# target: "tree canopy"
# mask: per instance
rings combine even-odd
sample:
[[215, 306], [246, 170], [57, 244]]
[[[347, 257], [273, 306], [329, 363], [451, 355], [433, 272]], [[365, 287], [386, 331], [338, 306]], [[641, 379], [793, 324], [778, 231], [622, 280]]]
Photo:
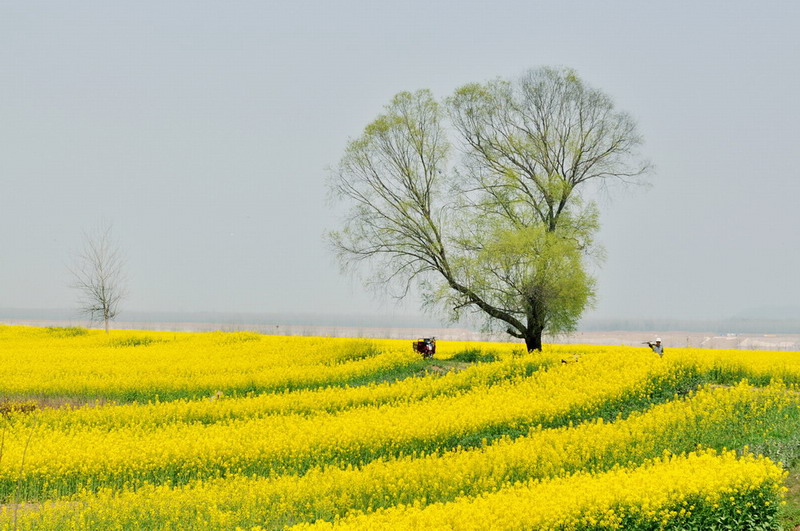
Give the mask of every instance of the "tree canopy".
[[465, 85], [444, 101], [437, 101], [429, 90], [398, 93], [360, 137], [350, 141], [331, 179], [332, 192], [349, 207], [341, 229], [328, 234], [343, 267], [366, 265], [371, 271], [370, 280], [403, 298], [415, 284], [420, 287], [424, 302], [458, 319], [466, 311], [481, 315], [487, 328], [503, 327], [510, 335], [524, 339], [529, 350], [541, 349], [542, 332], [558, 333], [572, 330], [595, 296], [595, 281], [587, 269], [589, 259], [603, 255], [594, 239], [599, 226], [598, 211], [588, 192], [590, 182], [602, 186], [609, 180], [634, 182], [650, 168], [637, 154], [642, 140], [630, 115], [615, 109], [611, 98], [586, 84], [570, 69], [539, 68], [513, 80], [499, 80]]

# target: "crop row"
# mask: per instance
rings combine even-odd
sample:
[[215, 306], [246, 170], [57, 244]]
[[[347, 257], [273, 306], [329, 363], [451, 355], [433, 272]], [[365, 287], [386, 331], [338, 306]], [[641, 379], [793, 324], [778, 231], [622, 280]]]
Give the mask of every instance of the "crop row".
[[79, 337], [53, 338], [42, 332], [31, 332], [22, 327], [0, 327], [0, 396], [15, 398], [61, 399], [66, 403], [102, 401], [141, 401], [209, 397], [219, 394], [236, 395], [343, 385], [360, 385], [371, 382], [404, 378], [424, 368], [422, 360], [411, 352], [406, 343], [386, 341], [379, 342], [314, 338], [286, 338], [237, 333], [230, 339], [224, 334], [183, 334], [115, 332], [110, 339], [90, 333]]
[[483, 448], [459, 449], [437, 454], [376, 460], [359, 468], [318, 467], [301, 476], [287, 475], [273, 478], [237, 477], [196, 481], [184, 486], [147, 483], [135, 489], [101, 489], [99, 493], [79, 495], [38, 508], [31, 517], [23, 510], [20, 523], [48, 522], [47, 528], [69, 528], [82, 521], [96, 528], [113, 527], [114, 522], [133, 528], [151, 528], [179, 522], [204, 521], [209, 528], [261, 525], [272, 529], [304, 521], [331, 520], [358, 512], [404, 504], [422, 506], [498, 491], [507, 485], [582, 471], [600, 472], [621, 464], [634, 466], [668, 452], [683, 453], [695, 449], [698, 444], [718, 448], [742, 448], [791, 433], [800, 428], [800, 396], [777, 384], [761, 390], [743, 384], [733, 388], [706, 388], [688, 398], [654, 406], [647, 411], [610, 422], [597, 419], [576, 425], [549, 429], [537, 428], [517, 439], [503, 438]]
[[[443, 374], [429, 372], [417, 377], [358, 386], [334, 386], [316, 389], [304, 389], [239, 397], [230, 397], [221, 392], [208, 398], [190, 400], [156, 401], [145, 404], [105, 404], [101, 407], [90, 404], [74, 409], [44, 409], [35, 416], [21, 415], [12, 418], [12, 425], [17, 429], [26, 429], [35, 423], [39, 426], [62, 430], [83, 426], [109, 429], [139, 425], [151, 428], [172, 423], [210, 423], [239, 419], [260, 418], [272, 415], [303, 414], [338, 411], [363, 406], [408, 403], [438, 396], [451, 396], [479, 387], [499, 384], [512, 379], [530, 376], [541, 368], [547, 368], [557, 362], [551, 355], [526, 355], [492, 363], [475, 364], [461, 371], [454, 371]], [[337, 365], [341, 369], [353, 369], [352, 363]]]
[[612, 412], [626, 404], [646, 405], [656, 396], [671, 396], [673, 391], [695, 377], [678, 365], [664, 364], [656, 357], [597, 355], [578, 364], [572, 364], [495, 385], [474, 387], [458, 395], [433, 397], [407, 404], [357, 407], [343, 412], [277, 416], [223, 421], [207, 425], [200, 423], [182, 423], [157, 426], [133, 425], [111, 430], [88, 426], [56, 427], [32, 425], [26, 430], [16, 430], [7, 438], [0, 468], [0, 499], [39, 499], [78, 491], [83, 489], [145, 481], [183, 483], [193, 479], [235, 474], [271, 475], [302, 472], [319, 465], [363, 465], [373, 460], [405, 454], [435, 452], [454, 447], [480, 445], [484, 439], [523, 434], [535, 425], [556, 426]]
[[294, 526], [296, 530], [327, 529], [358, 530], [391, 529], [459, 529], [463, 530], [570, 529], [775, 529], [778, 504], [781, 500], [783, 471], [769, 459], [746, 456], [739, 458], [732, 452], [703, 451], [680, 457], [668, 456], [633, 469], [619, 468], [600, 474], [583, 472], [567, 477], [508, 486], [494, 493], [424, 507], [416, 505], [395, 507], [361, 515], [356, 515], [331, 523], [324, 521]]
[[[428, 366], [412, 353], [409, 341], [266, 336], [252, 333], [181, 333], [114, 331], [108, 336], [98, 331], [0, 326], [0, 396], [11, 398], [35, 398], [70, 404], [115, 401], [120, 402], [207, 398], [220, 395], [231, 396], [348, 385], [352, 386], [400, 379], [414, 375]], [[715, 381], [733, 383], [743, 378], [765, 383], [774, 378], [800, 384], [800, 357], [784, 352], [713, 351], [704, 349], [669, 349], [665, 360], [694, 366]], [[551, 359], [591, 356], [611, 352], [645, 356], [651, 353], [641, 347], [550, 346], [546, 350]], [[445, 358], [463, 350], [487, 349], [486, 344], [459, 342], [441, 342], [437, 357]], [[516, 344], [492, 344], [491, 349], [504, 358], [520, 350]]]

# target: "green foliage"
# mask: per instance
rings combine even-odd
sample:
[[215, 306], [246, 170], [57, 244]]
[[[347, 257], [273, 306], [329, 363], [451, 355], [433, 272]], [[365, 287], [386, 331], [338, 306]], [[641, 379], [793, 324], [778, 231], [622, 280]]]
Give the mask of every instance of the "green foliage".
[[131, 337], [114, 338], [109, 341], [109, 345], [116, 348], [136, 347], [141, 346], [147, 346], [156, 343], [160, 343], [164, 341], [145, 336], [129, 336]]
[[490, 362], [497, 361], [497, 354], [490, 352], [485, 352], [478, 348], [469, 348], [464, 350], [460, 351], [453, 355], [450, 359], [456, 361], [472, 363], [479, 362]]
[[551, 232], [541, 225], [522, 227], [500, 226], [486, 232], [481, 251], [459, 262], [465, 274], [472, 279], [472, 286], [483, 293], [489, 293], [497, 305], [506, 308], [517, 308], [522, 315], [535, 316], [544, 330], [554, 333], [572, 331], [585, 308], [593, 303], [595, 292], [595, 280], [587, 273], [584, 254], [580, 242], [590, 241], [597, 226], [596, 222], [582, 226], [573, 226]]
[[82, 336], [88, 334], [88, 330], [84, 328], [78, 327], [47, 327], [45, 329], [47, 333], [53, 336], [58, 337], [71, 337]]
[[[767, 531], [780, 529], [777, 516], [779, 501], [774, 494], [767, 486], [745, 492], [737, 492], [735, 496], [724, 498], [715, 503], [709, 502], [706, 498], [697, 496], [688, 498], [670, 507], [665, 507], [658, 512], [674, 512], [675, 516], [666, 524], [661, 523], [650, 515], [629, 511], [620, 523], [620, 529], [676, 531], [727, 531], [734, 530]], [[598, 526], [590, 529], [607, 529], [607, 527]]]
[[789, 467], [786, 482], [786, 486], [788, 490], [786, 494], [786, 504], [781, 507], [779, 511], [779, 517], [784, 529], [795, 529], [800, 523], [800, 463], [796, 463]]
[[[767, 456], [777, 462], [781, 462], [785, 466], [797, 469], [800, 468], [800, 434], [796, 430], [797, 425], [792, 425], [788, 432], [786, 430], [780, 431], [776, 429], [769, 433], [769, 437], [755, 442], [749, 445], [749, 450], [753, 453]], [[786, 423], [781, 423], [776, 421], [773, 425], [777, 428], [782, 428]], [[798, 416], [792, 412], [794, 417]], [[786, 418], [790, 418], [787, 413]]]

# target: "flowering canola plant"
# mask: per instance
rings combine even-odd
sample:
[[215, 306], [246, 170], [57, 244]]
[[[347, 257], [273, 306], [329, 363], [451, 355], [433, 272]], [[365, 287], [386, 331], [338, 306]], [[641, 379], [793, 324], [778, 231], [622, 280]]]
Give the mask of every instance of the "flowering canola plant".
[[36, 427], [35, 451], [27, 452], [28, 440], [22, 436], [7, 440], [0, 472], [0, 498], [7, 499], [12, 489], [25, 498], [67, 494], [88, 487], [146, 481], [182, 483], [192, 479], [231, 474], [265, 474], [301, 473], [312, 467], [326, 465], [362, 465], [374, 459], [405, 454], [435, 452], [461, 445], [473, 445], [513, 429], [523, 432], [535, 425], [556, 425], [591, 415], [609, 402], [647, 396], [655, 385], [669, 385], [683, 376], [674, 366], [659, 364], [656, 358], [628, 359], [624, 363], [617, 358], [601, 357], [489, 386], [479, 386], [456, 395], [431, 397], [409, 404], [366, 406], [335, 413], [318, 413], [310, 416], [293, 414], [223, 421], [209, 424], [195, 422], [148, 426], [139, 424], [119, 427], [111, 430], [93, 426], [74, 426], [68, 429], [43, 425]]
[[765, 427], [779, 422], [796, 428], [800, 423], [800, 397], [780, 385], [759, 390], [745, 384], [729, 389], [707, 387], [688, 399], [669, 402], [613, 422], [594, 420], [571, 427], [532, 430], [528, 435], [515, 439], [504, 438], [484, 448], [453, 450], [445, 453], [374, 461], [360, 468], [316, 468], [301, 476], [287, 475], [274, 478], [234, 477], [197, 481], [181, 486], [147, 484], [137, 489], [107, 489], [53, 503], [33, 517], [18, 520], [23, 529], [44, 523], [51, 528], [69, 528], [81, 521], [99, 529], [122, 523], [151, 527], [160, 522], [182, 522], [189, 527], [226, 528], [233, 526], [278, 528], [297, 521], [330, 520], [356, 512], [403, 504], [418, 506], [497, 491], [507, 485], [582, 471], [603, 471], [622, 463], [636, 464], [662, 455], [666, 451], [688, 451], [699, 443], [735, 446], [741, 440], [759, 441], [766, 437]]
[[21, 397], [31, 396], [62, 399], [67, 403], [91, 401], [123, 401], [207, 397], [219, 392], [229, 395], [325, 387], [333, 385], [360, 384], [398, 375], [405, 376], [421, 367], [421, 361], [397, 341], [361, 341], [332, 338], [290, 338], [249, 333], [183, 333], [114, 331], [108, 336], [90, 331], [64, 336], [60, 329], [46, 329], [0, 326], [0, 391], [4, 396]]
[[[178, 399], [170, 401], [152, 401], [148, 403], [104, 404], [103, 408], [90, 404], [67, 411], [51, 409], [41, 411], [34, 420], [40, 425], [62, 430], [79, 426], [89, 426], [115, 429], [123, 426], [146, 425], [150, 427], [173, 423], [199, 422], [205, 424], [227, 420], [257, 418], [280, 414], [335, 412], [360, 406], [409, 403], [436, 396], [456, 395], [475, 387], [504, 383], [513, 378], [530, 376], [539, 369], [554, 364], [548, 357], [525, 356], [521, 358], [510, 358], [497, 363], [473, 365], [461, 371], [443, 374], [427, 372], [421, 376], [393, 382], [375, 382], [360, 386], [340, 386], [248, 395], [241, 397], [228, 397], [223, 391], [201, 399]], [[18, 424], [35, 422], [31, 417], [16, 418]]]
[[[797, 353], [711, 352], [698, 349], [672, 349], [663, 359], [644, 348], [575, 345], [546, 347], [544, 353], [522, 354], [518, 344], [441, 342], [434, 360], [424, 360], [410, 349], [410, 341], [279, 337], [248, 333], [190, 333], [115, 331], [108, 335], [78, 328], [0, 327], [0, 529], [139, 528], [281, 528], [293, 525], [467, 527], [471, 521], [518, 527], [597, 527], [702, 528], [709, 521], [773, 523], [781, 480], [772, 461], [749, 456], [745, 446], [769, 450], [800, 430], [800, 366]], [[673, 469], [719, 478], [645, 496], [651, 484], [624, 479], [651, 472], [670, 479]], [[503, 520], [492, 511], [515, 513], [523, 502], [544, 520]], [[601, 504], [576, 498], [579, 480], [608, 495]], [[574, 511], [555, 509], [542, 501], [560, 491]], [[734, 479], [743, 469], [764, 481], [748, 486]], [[628, 487], [615, 490], [604, 486], [609, 477]], [[451, 510], [472, 515], [472, 520], [452, 516]], [[698, 445], [720, 450], [691, 453]], [[463, 363], [456, 359], [483, 359], [485, 363]], [[479, 350], [492, 356], [462, 356]], [[738, 458], [723, 448], [739, 449]]]
[[738, 458], [734, 452], [718, 453], [707, 451], [681, 457], [667, 456], [634, 469], [620, 468], [600, 474], [580, 473], [567, 477], [510, 486], [494, 493], [421, 507], [413, 505], [379, 510], [370, 514], [356, 515], [332, 523], [300, 524], [291, 529], [325, 529], [362, 530], [387, 529], [457, 529], [461, 530], [504, 529], [639, 529], [643, 528], [686, 529], [688, 523], [697, 529], [708, 529], [721, 522], [727, 523], [726, 529], [764, 528], [775, 520], [775, 512], [782, 490], [783, 471], [770, 460], [749, 455]]

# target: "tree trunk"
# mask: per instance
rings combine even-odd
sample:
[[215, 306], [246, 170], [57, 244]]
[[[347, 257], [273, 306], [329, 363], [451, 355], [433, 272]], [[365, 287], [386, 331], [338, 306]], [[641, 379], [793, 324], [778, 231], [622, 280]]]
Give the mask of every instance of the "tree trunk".
[[109, 320], [107, 317], [105, 320], [104, 318], [105, 332], [107, 335], [109, 332]]
[[542, 351], [542, 329], [535, 330], [528, 330], [525, 336], [525, 341], [528, 352], [538, 351]]

